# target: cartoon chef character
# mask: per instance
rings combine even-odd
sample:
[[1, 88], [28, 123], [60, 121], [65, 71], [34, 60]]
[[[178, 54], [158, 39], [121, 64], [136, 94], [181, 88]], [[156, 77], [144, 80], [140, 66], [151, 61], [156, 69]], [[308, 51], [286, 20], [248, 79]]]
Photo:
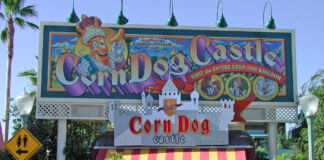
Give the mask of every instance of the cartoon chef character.
[[[122, 54], [124, 50], [124, 44], [120, 41], [124, 35], [124, 30], [120, 29], [116, 34], [116, 35], [107, 41], [105, 40], [106, 36], [106, 32], [101, 26], [101, 22], [99, 18], [93, 16], [89, 17], [82, 15], [82, 21], [76, 25], [76, 29], [81, 36], [82, 40], [82, 43], [90, 48], [90, 54], [85, 55], [80, 58], [80, 62], [78, 66], [79, 73], [82, 75], [87, 76], [91, 74], [94, 74], [99, 71], [107, 72], [111, 72], [115, 67], [115, 63], [122, 62]], [[109, 51], [109, 46], [111, 47], [111, 51]], [[79, 50], [80, 53], [83, 50]]]

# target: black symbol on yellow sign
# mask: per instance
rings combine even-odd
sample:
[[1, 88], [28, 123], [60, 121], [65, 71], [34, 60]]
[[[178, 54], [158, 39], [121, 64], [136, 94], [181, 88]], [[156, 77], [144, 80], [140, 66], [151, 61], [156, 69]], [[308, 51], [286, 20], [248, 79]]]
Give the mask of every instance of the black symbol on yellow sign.
[[20, 155], [24, 153], [27, 154], [28, 152], [28, 150], [23, 150], [19, 149], [15, 152]]
[[20, 147], [21, 143], [21, 135], [19, 135], [17, 139], [17, 143], [18, 149]]
[[13, 157], [17, 160], [27, 160], [37, 152], [42, 146], [42, 145], [26, 128], [22, 127], [10, 140], [6, 142], [5, 147]]
[[[15, 152], [20, 155], [25, 153], [26, 155], [28, 152], [28, 150], [23, 150], [20, 148], [22, 139], [21, 136], [22, 135], [19, 135], [16, 141], [16, 143], [18, 148], [19, 149]], [[23, 147], [26, 148], [28, 139], [26, 133], [23, 138]]]

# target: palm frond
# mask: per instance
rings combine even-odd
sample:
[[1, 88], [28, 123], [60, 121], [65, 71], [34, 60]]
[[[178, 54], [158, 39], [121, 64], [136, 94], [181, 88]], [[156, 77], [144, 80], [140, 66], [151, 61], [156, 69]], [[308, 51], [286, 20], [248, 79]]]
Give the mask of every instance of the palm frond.
[[19, 73], [18, 76], [19, 77], [28, 77], [30, 81], [33, 86], [37, 86], [37, 72], [33, 69], [29, 69], [31, 70], [27, 70]]
[[13, 0], [15, 1], [13, 10], [14, 12], [13, 13], [15, 14], [19, 14], [20, 9], [23, 7], [25, 0]]
[[35, 97], [36, 95], [36, 91], [32, 91], [28, 94], [32, 97]]
[[10, 17], [20, 16], [23, 17], [30, 17], [37, 16], [37, 12], [34, 5], [29, 5], [25, 7], [24, 8], [25, 0], [2, 0], [3, 2], [3, 7], [7, 16]]
[[3, 0], [3, 4], [5, 9], [5, 12], [11, 14], [9, 15], [17, 14], [19, 11], [21, 7], [22, 5], [23, 7], [24, 1], [25, 0]]
[[14, 20], [15, 23], [20, 27], [24, 28], [26, 24], [25, 20], [21, 18], [17, 17], [15, 17]]
[[301, 86], [302, 92], [303, 95], [307, 90], [311, 91], [322, 85], [323, 85], [324, 79], [324, 71], [323, 69], [319, 69], [310, 79]]
[[37, 86], [37, 77], [36, 76], [34, 77], [29, 77], [30, 80], [33, 86]]
[[302, 95], [307, 91], [309, 87], [308, 88], [310, 81], [308, 81], [304, 83], [301, 87], [302, 91]]
[[[6, 18], [5, 17], [3, 13], [0, 13], [0, 18], [2, 19]], [[0, 0], [0, 4], [1, 6], [1, 2]]]
[[35, 24], [31, 22], [27, 21], [26, 24], [30, 27], [35, 30], [39, 29], [39, 27]]
[[316, 74], [311, 77], [311, 81], [312, 81], [321, 77], [323, 75], [319, 74]]
[[24, 77], [37, 76], [37, 72], [33, 69], [29, 69], [31, 70], [28, 70], [18, 73], [18, 77]]
[[4, 6], [5, 6], [6, 9], [7, 7], [8, 6], [12, 6], [13, 0], [4, 0], [2, 1]]
[[8, 32], [8, 27], [6, 27], [3, 31], [2, 29], [1, 36], [1, 40], [4, 44], [7, 40], [8, 38], [7, 30]]
[[22, 17], [37, 17], [38, 15], [37, 11], [35, 10], [35, 6], [33, 5], [29, 5], [19, 10], [19, 15]]
[[324, 75], [324, 69], [320, 69], [317, 73], [323, 75]]

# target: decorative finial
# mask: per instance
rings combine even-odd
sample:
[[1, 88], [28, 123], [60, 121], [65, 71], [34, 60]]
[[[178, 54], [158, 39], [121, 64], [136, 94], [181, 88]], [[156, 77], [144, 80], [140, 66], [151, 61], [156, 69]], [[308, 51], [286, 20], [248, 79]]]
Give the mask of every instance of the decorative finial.
[[71, 23], [76, 23], [80, 21], [80, 20], [75, 12], [74, 7], [74, 0], [73, 1], [73, 6], [72, 11], [69, 18], [68, 17], [68, 22]]
[[128, 19], [123, 15], [123, 0], [121, 0], [121, 7], [120, 14], [119, 15], [116, 23], [120, 25], [123, 25], [128, 23]]
[[169, 5], [169, 9], [170, 17], [167, 21], [167, 25], [170, 26], [177, 26], [178, 24], [178, 23], [174, 15], [173, 8], [173, 0], [170, 0]]
[[[270, 1], [267, 1], [264, 7], [263, 14], [263, 23], [264, 27], [268, 28], [269, 29], [276, 29], [275, 21], [272, 15], [272, 5]], [[270, 7], [270, 12], [271, 16], [269, 21], [265, 23], [265, 19], [264, 21], [265, 15], [265, 10], [267, 6], [268, 4]]]
[[[219, 0], [218, 3], [217, 8], [217, 12], [216, 16], [217, 16], [216, 26], [222, 28], [226, 28], [228, 25], [223, 14], [223, 4], [222, 0]], [[219, 19], [218, 15], [219, 7], [221, 3], [221, 10], [222, 8], [221, 14], [222, 12], [221, 17], [219, 20], [218, 17]]]

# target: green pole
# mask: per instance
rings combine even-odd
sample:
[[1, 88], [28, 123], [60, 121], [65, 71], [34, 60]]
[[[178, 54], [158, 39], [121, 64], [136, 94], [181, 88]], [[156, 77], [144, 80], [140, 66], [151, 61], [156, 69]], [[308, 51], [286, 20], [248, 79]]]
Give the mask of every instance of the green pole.
[[308, 127], [308, 143], [310, 144], [308, 144], [309, 160], [314, 160], [314, 151], [313, 136], [312, 125], [314, 116], [308, 116], [307, 118], [306, 116]]
[[27, 127], [27, 123], [28, 115], [26, 114], [22, 115], [21, 116], [21, 117], [23, 121], [23, 126], [26, 127]]

